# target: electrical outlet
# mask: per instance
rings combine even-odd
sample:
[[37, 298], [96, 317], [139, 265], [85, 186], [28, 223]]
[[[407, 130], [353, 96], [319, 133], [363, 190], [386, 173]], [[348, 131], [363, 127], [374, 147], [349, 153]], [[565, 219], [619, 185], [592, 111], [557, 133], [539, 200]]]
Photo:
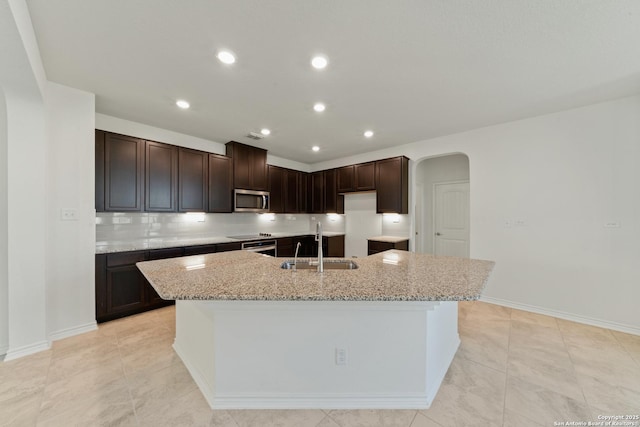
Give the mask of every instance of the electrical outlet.
[[620, 228], [621, 226], [621, 225], [620, 221], [615, 221], [609, 221], [605, 222], [604, 227], [607, 228]]
[[347, 354], [347, 350], [343, 348], [336, 348], [335, 351], [335, 361], [336, 365], [347, 365], [348, 359]]
[[73, 209], [67, 208], [65, 209], [61, 209], [61, 220], [66, 221], [77, 221], [78, 219], [78, 213], [77, 209]]

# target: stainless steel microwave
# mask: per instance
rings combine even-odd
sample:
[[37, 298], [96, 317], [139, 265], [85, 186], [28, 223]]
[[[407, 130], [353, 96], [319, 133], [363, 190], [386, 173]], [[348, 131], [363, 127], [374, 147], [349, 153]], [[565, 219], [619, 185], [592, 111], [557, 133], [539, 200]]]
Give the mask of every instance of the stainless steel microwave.
[[260, 212], [262, 213], [269, 212], [270, 206], [270, 194], [266, 191], [259, 191], [239, 189], [234, 189], [234, 211], [239, 212]]

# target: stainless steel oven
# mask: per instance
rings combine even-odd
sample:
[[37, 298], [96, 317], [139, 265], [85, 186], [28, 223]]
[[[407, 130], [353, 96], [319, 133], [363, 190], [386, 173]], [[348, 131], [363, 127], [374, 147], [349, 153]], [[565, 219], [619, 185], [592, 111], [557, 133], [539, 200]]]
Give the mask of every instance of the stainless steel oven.
[[259, 240], [257, 241], [242, 242], [241, 249], [243, 250], [255, 252], [270, 256], [277, 257], [277, 240]]

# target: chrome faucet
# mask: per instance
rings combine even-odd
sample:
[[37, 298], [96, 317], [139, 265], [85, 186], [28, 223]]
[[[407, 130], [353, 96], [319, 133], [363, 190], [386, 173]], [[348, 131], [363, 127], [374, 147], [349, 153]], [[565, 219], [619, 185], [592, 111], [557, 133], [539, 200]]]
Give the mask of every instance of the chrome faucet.
[[297, 271], [297, 260], [299, 248], [301, 247], [301, 242], [298, 242], [296, 246], [296, 248], [294, 258], [294, 271]]
[[323, 255], [322, 244], [323, 238], [322, 227], [321, 222], [318, 222], [317, 225], [315, 238], [318, 243], [318, 258], [317, 260], [318, 264], [317, 271], [320, 273], [324, 272], [323, 271]]

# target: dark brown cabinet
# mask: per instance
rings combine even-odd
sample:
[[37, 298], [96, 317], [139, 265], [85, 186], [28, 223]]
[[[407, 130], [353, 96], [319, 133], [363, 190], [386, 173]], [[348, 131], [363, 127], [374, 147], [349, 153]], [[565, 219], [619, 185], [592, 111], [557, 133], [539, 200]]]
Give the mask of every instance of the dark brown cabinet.
[[[173, 303], [173, 301], [167, 301], [160, 298], [135, 265], [135, 263], [149, 259], [149, 251], [134, 251], [121, 253], [96, 255], [96, 321], [102, 322], [165, 306]], [[152, 252], [156, 258], [159, 255]]]
[[340, 235], [338, 236], [325, 237], [326, 243], [326, 251], [323, 246], [323, 252], [325, 256], [332, 257], [345, 257], [345, 235]]
[[232, 158], [233, 166], [233, 176], [234, 188], [264, 191], [268, 191], [268, 172], [266, 160], [267, 158], [267, 151], [262, 149], [232, 141], [226, 144], [226, 155]]
[[308, 205], [310, 213], [324, 213], [324, 204], [325, 200], [324, 195], [324, 171], [310, 173], [308, 185], [309, 191], [308, 195], [309, 199], [309, 203]]
[[337, 177], [337, 192], [339, 193], [350, 192], [355, 191], [355, 165], [350, 165], [342, 167], [336, 169]]
[[301, 208], [301, 193], [300, 188], [303, 182], [302, 177], [303, 173], [298, 171], [270, 165], [268, 166], [269, 174], [270, 211], [274, 213], [297, 213], [303, 211]]
[[354, 165], [350, 165], [335, 169], [337, 176], [337, 192], [342, 193], [358, 191], [368, 191], [375, 190], [375, 162], [370, 162]]
[[382, 160], [376, 162], [376, 180], [375, 184], [377, 193], [376, 201], [377, 213], [389, 213], [408, 214], [408, 157], [401, 156], [393, 158]]
[[338, 213], [338, 199], [336, 175], [336, 170], [334, 169], [324, 171], [324, 195], [325, 193], [324, 212], [327, 213]]
[[231, 158], [225, 156], [214, 154], [209, 154], [209, 159], [208, 176], [209, 180], [208, 191], [208, 212], [217, 213], [229, 213], [233, 211], [233, 186], [232, 165]]
[[284, 177], [284, 185], [285, 189], [284, 202], [284, 213], [296, 213], [301, 212], [300, 205], [300, 185], [302, 172], [285, 168]]
[[275, 166], [269, 165], [268, 168], [269, 185], [268, 190], [270, 194], [270, 212], [277, 213], [285, 213], [286, 184], [285, 177], [285, 169]]
[[380, 241], [372, 239], [368, 239], [368, 255], [372, 255], [381, 252], [392, 249], [403, 250], [408, 251], [408, 239], [396, 242]]
[[178, 210], [181, 212], [205, 212], [208, 208], [208, 172], [209, 158], [208, 153], [184, 148], [180, 148], [178, 154], [178, 174], [179, 196]]
[[146, 140], [145, 161], [145, 211], [152, 212], [175, 212], [177, 208], [178, 161], [178, 147], [170, 145]]
[[368, 191], [376, 189], [375, 178], [376, 162], [370, 162], [368, 163], [358, 164], [354, 166], [355, 172], [355, 191]]
[[144, 140], [96, 130], [95, 148], [96, 164], [96, 210], [126, 212], [143, 211], [144, 169], [145, 145]]

